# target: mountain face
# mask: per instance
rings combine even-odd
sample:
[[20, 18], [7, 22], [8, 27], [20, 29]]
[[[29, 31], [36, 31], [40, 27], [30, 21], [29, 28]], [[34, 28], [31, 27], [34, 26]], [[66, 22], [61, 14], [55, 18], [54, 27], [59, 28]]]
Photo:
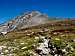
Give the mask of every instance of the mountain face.
[[25, 13], [22, 15], [18, 16], [14, 18], [13, 19], [13, 20], [7, 22], [2, 26], [0, 26], [0, 32], [8, 32], [14, 30], [15, 28], [18, 29], [29, 28], [27, 27], [35, 26], [41, 24], [46, 23], [47, 19], [48, 21], [48, 16], [39, 12], [40, 11], [31, 11], [33, 12]]

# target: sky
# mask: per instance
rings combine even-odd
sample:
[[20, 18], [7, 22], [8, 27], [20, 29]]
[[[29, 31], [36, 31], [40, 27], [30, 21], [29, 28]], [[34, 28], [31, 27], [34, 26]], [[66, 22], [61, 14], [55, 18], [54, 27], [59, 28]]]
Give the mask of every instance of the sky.
[[0, 23], [2, 23], [6, 21], [11, 19], [12, 18], [22, 13], [23, 12], [28, 11], [37, 10], [43, 13], [45, 13], [52, 17], [65, 17], [70, 18], [68, 17], [73, 18], [75, 18], [75, 0], [0, 0]]

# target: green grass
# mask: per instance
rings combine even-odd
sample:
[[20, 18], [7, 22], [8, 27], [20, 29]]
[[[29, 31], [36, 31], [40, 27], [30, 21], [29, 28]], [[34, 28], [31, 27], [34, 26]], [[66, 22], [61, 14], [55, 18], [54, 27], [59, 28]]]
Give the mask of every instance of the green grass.
[[[29, 56], [30, 53], [31, 55], [30, 51], [34, 51], [35, 47], [33, 47], [33, 45], [37, 45], [39, 40], [37, 40], [36, 41], [35, 36], [39, 36], [40, 34], [37, 33], [41, 31], [43, 27], [41, 28], [35, 28], [27, 29], [27, 30], [31, 30], [33, 32], [37, 32], [35, 34], [30, 36], [26, 36], [27, 32], [26, 34], [25, 32], [26, 30], [20, 31], [22, 30], [18, 31], [13, 31], [9, 33], [7, 35], [6, 34], [4, 38], [4, 36], [0, 36], [0, 46], [3, 45], [8, 47], [12, 47], [13, 51], [11, 52], [14, 53], [14, 56]], [[51, 36], [51, 40], [53, 44], [55, 44], [61, 48], [62, 49], [67, 45], [65, 44], [73, 45], [71, 46], [75, 47], [75, 42], [71, 42], [70, 40], [74, 38], [75, 40], [75, 34], [71, 32], [67, 33], [62, 32], [58, 34], [55, 35], [51, 34], [51, 31], [55, 30], [63, 29], [67, 29], [65, 30], [69, 29], [68, 30], [72, 28], [75, 32], [75, 28], [74, 27], [70, 27], [58, 26], [47, 26], [49, 27], [44, 27], [50, 30], [49, 32], [47, 32], [41, 33], [46, 36], [47, 35]], [[66, 56], [75, 56], [75, 51], [70, 54]], [[29, 32], [28, 32], [29, 35], [31, 33]], [[39, 26], [38, 25], [38, 27], [39, 27]]]

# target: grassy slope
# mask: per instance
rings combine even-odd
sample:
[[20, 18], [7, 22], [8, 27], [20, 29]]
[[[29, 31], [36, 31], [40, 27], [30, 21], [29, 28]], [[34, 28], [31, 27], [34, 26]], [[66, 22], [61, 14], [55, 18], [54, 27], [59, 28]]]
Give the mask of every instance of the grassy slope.
[[[52, 39], [51, 39], [54, 44], [56, 44], [62, 48], [67, 44], [72, 45], [74, 47], [75, 47], [74, 43], [75, 45], [75, 42], [71, 42], [71, 39], [75, 39], [75, 33], [74, 35], [75, 27], [75, 26], [69, 26], [71, 27], [67, 26], [66, 27], [64, 26], [50, 26], [47, 24], [43, 24], [45, 25], [39, 25], [41, 26], [34, 27], [27, 29], [17, 30], [19, 31], [15, 30], [13, 31], [8, 33], [8, 34], [4, 36], [0, 36], [0, 46], [3, 45], [9, 47], [13, 47], [14, 48], [12, 52], [13, 54], [14, 52], [14, 56], [28, 56], [29, 55], [29, 51], [33, 51], [32, 50], [34, 51], [35, 48], [33, 48], [33, 45], [36, 45], [38, 42], [39, 41], [35, 39], [35, 35], [36, 36], [42, 35], [41, 34], [46, 36], [47, 35], [51, 36]], [[73, 33], [71, 30], [69, 33], [63, 32], [61, 32], [57, 34], [52, 34], [52, 32], [50, 31], [59, 30], [60, 29], [65, 29], [65, 30], [69, 29], [73, 29]], [[43, 29], [45, 28], [50, 30], [48, 32], [44, 32], [40, 34], [37, 32], [39, 32]], [[75, 54], [74, 55], [75, 51], [71, 53], [68, 55], [71, 56], [69, 55], [74, 56]], [[30, 33], [32, 32], [36, 32], [33, 34]], [[29, 36], [26, 34], [30, 34], [32, 35]], [[58, 39], [60, 40], [56, 40], [56, 38]], [[23, 49], [21, 48], [26, 47]], [[62, 44], [60, 44], [61, 41]], [[7, 47], [6, 49], [8, 49]]]

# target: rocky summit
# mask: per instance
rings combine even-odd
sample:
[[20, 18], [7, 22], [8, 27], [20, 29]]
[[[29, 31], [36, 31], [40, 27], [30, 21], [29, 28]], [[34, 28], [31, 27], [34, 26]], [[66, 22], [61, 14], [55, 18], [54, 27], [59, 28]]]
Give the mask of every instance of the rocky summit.
[[31, 11], [33, 12], [24, 13], [21, 15], [17, 16], [11, 20], [3, 24], [4, 25], [0, 27], [0, 32], [2, 32], [2, 33], [11, 31], [15, 29], [20, 29], [27, 28], [32, 26], [36, 26], [37, 25], [46, 23], [47, 20], [48, 22], [48, 16], [45, 14], [43, 14], [38, 11]]

